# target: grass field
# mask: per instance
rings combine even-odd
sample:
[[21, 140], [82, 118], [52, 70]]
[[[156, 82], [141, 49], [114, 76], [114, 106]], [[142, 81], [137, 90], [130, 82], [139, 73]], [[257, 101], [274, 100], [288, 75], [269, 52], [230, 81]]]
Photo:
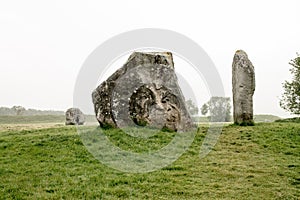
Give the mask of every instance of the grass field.
[[300, 123], [300, 117], [293, 117], [295, 118], [281, 119], [276, 120], [276, 122], [285, 122], [290, 123], [291, 122], [296, 123]]
[[[91, 155], [86, 149], [78, 135], [75, 127], [67, 127], [61, 124], [49, 124], [44, 125], [30, 124], [25, 128], [20, 125], [14, 128], [6, 128], [11, 126], [2, 123], [0, 131], [0, 199], [300, 199], [300, 123], [259, 123], [251, 127], [241, 127], [229, 125], [224, 128], [216, 146], [210, 154], [203, 159], [199, 159], [199, 151], [207, 130], [207, 125], [202, 125], [189, 149], [179, 159], [169, 166], [154, 172], [138, 174], [124, 173], [110, 168], [102, 164]], [[113, 143], [121, 148], [139, 152], [144, 145], [149, 149], [153, 143], [153, 149], [170, 141], [171, 133], [159, 133], [160, 137], [149, 138], [151, 142], [147, 143], [140, 139], [136, 140], [118, 133], [118, 131], [111, 131], [106, 134]]]
[[[43, 115], [23, 116], [16, 116], [10, 115], [12, 116], [6, 116], [0, 115], [0, 124], [27, 124], [48, 123], [59, 123], [64, 124], [65, 122], [65, 116], [63, 115]], [[280, 118], [276, 116], [272, 115], [254, 115], [254, 121], [257, 122], [273, 122], [276, 120], [280, 120]], [[85, 115], [86, 122], [89, 123], [93, 123], [97, 122], [94, 115]], [[203, 123], [208, 123], [209, 121], [207, 117], [202, 116], [200, 117], [195, 117], [195, 121]]]
[[[0, 124], [32, 124], [49, 123], [53, 123], [64, 124], [65, 122], [65, 116], [63, 115], [42, 115], [24, 116], [1, 116], [0, 114]], [[94, 115], [85, 115], [85, 118], [86, 122], [90, 123], [92, 122], [96, 122], [96, 120]]]

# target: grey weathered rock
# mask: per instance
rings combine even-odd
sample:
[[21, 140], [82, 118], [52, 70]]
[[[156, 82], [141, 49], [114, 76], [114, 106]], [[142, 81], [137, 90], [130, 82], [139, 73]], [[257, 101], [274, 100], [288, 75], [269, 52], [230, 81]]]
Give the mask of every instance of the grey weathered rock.
[[192, 121], [187, 111], [184, 98], [177, 81], [177, 78], [174, 69], [174, 64], [171, 52], [134, 52], [123, 66], [110, 76], [107, 80], [102, 83], [93, 91], [92, 95], [96, 117], [101, 127], [111, 127], [142, 126], [154, 127], [163, 129], [164, 128], [174, 131], [181, 130], [186, 130], [193, 127]]
[[234, 121], [236, 124], [249, 125], [253, 125], [253, 96], [255, 89], [255, 75], [254, 68], [246, 53], [242, 50], [238, 50], [235, 54], [233, 59], [232, 70], [232, 89], [233, 93]]
[[83, 125], [85, 123], [85, 119], [84, 115], [79, 108], [69, 108], [66, 112], [66, 120], [65, 124], [68, 125]]

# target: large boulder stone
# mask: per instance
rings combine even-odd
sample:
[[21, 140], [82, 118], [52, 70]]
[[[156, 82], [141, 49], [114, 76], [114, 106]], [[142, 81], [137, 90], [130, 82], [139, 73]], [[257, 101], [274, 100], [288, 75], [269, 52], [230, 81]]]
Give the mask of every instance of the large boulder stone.
[[254, 125], [253, 118], [253, 96], [255, 89], [255, 75], [254, 68], [245, 51], [239, 50], [235, 54], [233, 59], [232, 70], [232, 80], [233, 102], [233, 106], [234, 110], [233, 115], [235, 123], [241, 125]]
[[69, 108], [66, 112], [66, 120], [65, 124], [68, 125], [83, 125], [85, 122], [85, 117], [84, 115], [79, 108]]
[[102, 83], [93, 91], [92, 96], [96, 117], [101, 127], [118, 127], [120, 128], [130, 126], [146, 126], [174, 131], [181, 130], [187, 130], [193, 126], [192, 120], [186, 108], [184, 97], [178, 83], [174, 68], [173, 58], [171, 52], [134, 52], [123, 66], [110, 76], [107, 80]]

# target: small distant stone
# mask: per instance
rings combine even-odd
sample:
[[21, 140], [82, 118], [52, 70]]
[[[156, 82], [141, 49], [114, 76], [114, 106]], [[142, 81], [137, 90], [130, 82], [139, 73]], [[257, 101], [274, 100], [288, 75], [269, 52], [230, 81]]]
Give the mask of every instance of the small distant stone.
[[66, 112], [66, 120], [65, 124], [68, 125], [83, 125], [85, 122], [85, 117], [81, 110], [78, 108], [69, 108]]

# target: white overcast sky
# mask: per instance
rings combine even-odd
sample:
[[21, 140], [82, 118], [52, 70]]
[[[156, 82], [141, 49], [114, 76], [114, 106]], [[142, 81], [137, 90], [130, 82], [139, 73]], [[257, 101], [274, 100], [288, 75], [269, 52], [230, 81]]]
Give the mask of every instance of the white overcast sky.
[[208, 54], [215, 64], [222, 79], [226, 95], [231, 97], [231, 68], [233, 56], [237, 49], [242, 49], [246, 51], [255, 68], [256, 74], [256, 89], [254, 97], [254, 114], [272, 114], [282, 116], [289, 116], [286, 112], [279, 107], [279, 98], [282, 93], [282, 83], [291, 78], [288, 62], [296, 56], [296, 52], [300, 52], [300, 0], [294, 0], [264, 0], [253, 0], [249, 1], [235, 0], [211, 0], [203, 1], [197, 0], [191, 1], [158, 0], [144, 1], [139, 0], [79, 1], [43, 1], [37, 0], [17, 1], [0, 1], [0, 106], [6, 106], [21, 105], [27, 108], [65, 110], [73, 105], [73, 91], [77, 75], [84, 61], [93, 50], [103, 42], [115, 35], [138, 28], [159, 28], [172, 30], [185, 35], [199, 44]]

